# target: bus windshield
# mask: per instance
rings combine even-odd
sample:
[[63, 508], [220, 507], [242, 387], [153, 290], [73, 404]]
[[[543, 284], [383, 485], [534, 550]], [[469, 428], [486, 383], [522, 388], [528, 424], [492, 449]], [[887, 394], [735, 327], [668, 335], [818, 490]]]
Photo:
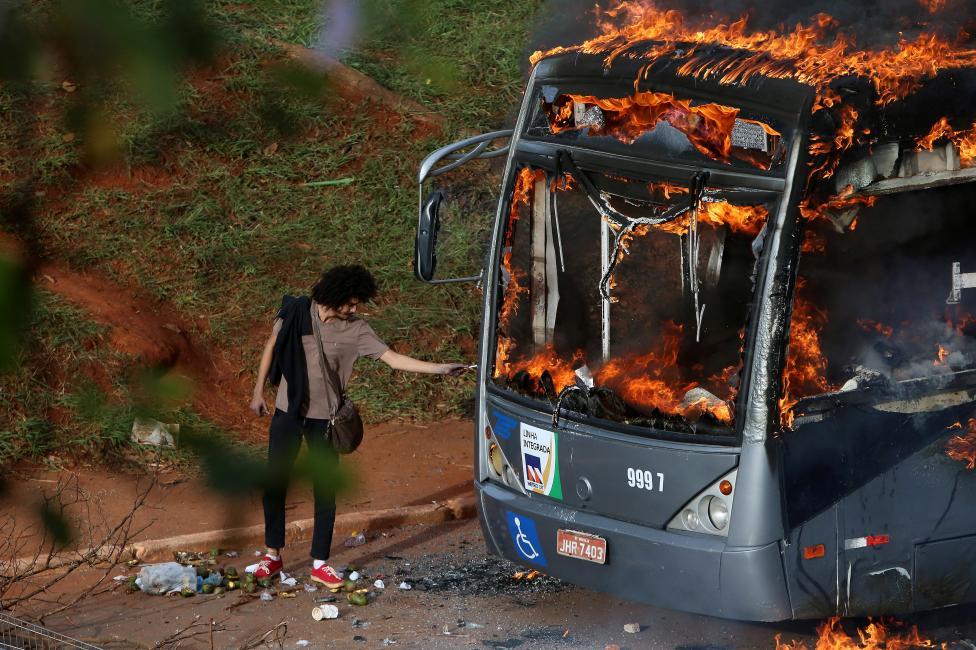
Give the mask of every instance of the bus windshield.
[[679, 432], [731, 433], [743, 354], [742, 347], [759, 236], [777, 198], [769, 192], [727, 191], [708, 186], [705, 175], [690, 184], [604, 175], [575, 169], [556, 178], [540, 169], [522, 167], [516, 174], [501, 256], [494, 375], [495, 384], [547, 402], [551, 411], [561, 396], [563, 408], [591, 417]]

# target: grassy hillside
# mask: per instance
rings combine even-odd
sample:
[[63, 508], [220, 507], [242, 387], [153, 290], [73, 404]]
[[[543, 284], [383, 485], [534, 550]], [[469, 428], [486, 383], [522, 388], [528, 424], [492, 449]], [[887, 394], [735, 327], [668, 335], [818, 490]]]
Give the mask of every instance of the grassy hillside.
[[[373, 269], [383, 292], [366, 317], [394, 349], [428, 359], [470, 359], [474, 351], [480, 292], [470, 285], [429, 288], [412, 279], [411, 258], [416, 206], [415, 169], [425, 153], [461, 135], [503, 126], [520, 94], [523, 46], [539, 2], [432, 0], [367, 3], [361, 39], [345, 60], [378, 82], [444, 117], [444, 132], [436, 133], [376, 103], [344, 103], [322, 79], [288, 64], [279, 43], [313, 45], [321, 20], [320, 3], [309, 0], [271, 0], [251, 3], [224, 1], [205, 4], [210, 36], [192, 42], [210, 47], [208, 64], [173, 68], [184, 76], [149, 101], [137, 101], [126, 82], [71, 78], [65, 69], [50, 65], [29, 87], [0, 86], [0, 113], [19, 118], [0, 122], [0, 193], [12, 194], [20, 181], [31, 179], [39, 246], [45, 257], [79, 269], [94, 269], [124, 287], [136, 288], [177, 308], [192, 325], [191, 337], [233, 359], [245, 373], [253, 373], [260, 344], [282, 293], [305, 292], [324, 266], [358, 261]], [[111, 446], [122, 440], [132, 392], [126, 387], [134, 360], [112, 350], [88, 318], [50, 294], [39, 294], [30, 345], [21, 353], [17, 371], [0, 379], [0, 401], [15, 405], [0, 415], [0, 462], [36, 452], [33, 438], [103, 437]], [[439, 417], [463, 411], [471, 383], [392, 374], [383, 364], [363, 361], [353, 392], [372, 421], [401, 417]], [[492, 216], [488, 208], [468, 217], [443, 254], [445, 265], [468, 271], [480, 263], [483, 241], [478, 233]], [[126, 5], [147, 30], [172, 19], [160, 1], [140, 0]], [[479, 174], [463, 181], [483, 202], [493, 193], [495, 178]], [[42, 31], [50, 28], [51, 4], [32, 3], [27, 21]], [[99, 411], [100, 424], [82, 405], [94, 389], [118, 408]], [[52, 379], [43, 371], [62, 350], [73, 363]]]

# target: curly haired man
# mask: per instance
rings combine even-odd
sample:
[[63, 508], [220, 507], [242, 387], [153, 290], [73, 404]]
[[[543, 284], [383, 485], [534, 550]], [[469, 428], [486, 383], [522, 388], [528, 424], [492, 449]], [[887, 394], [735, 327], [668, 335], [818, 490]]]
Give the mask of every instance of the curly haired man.
[[[358, 265], [332, 267], [322, 274], [309, 296], [297, 297], [285, 296], [263, 350], [250, 407], [259, 417], [269, 412], [264, 396], [264, 384], [269, 379], [278, 387], [269, 434], [269, 460], [270, 476], [263, 498], [267, 552], [257, 567], [256, 578], [276, 576], [283, 567], [281, 552], [285, 539], [285, 500], [289, 477], [304, 437], [311, 457], [318, 462], [313, 472], [314, 526], [311, 548], [312, 565], [311, 580], [335, 589], [344, 582], [328, 564], [335, 519], [335, 474], [338, 458], [326, 435], [330, 416], [345, 390], [356, 360], [363, 356], [378, 359], [396, 370], [432, 374], [457, 374], [464, 368], [463, 364], [426, 362], [394, 352], [379, 338], [368, 324], [355, 315], [359, 306], [372, 300], [378, 291], [375, 280], [368, 270]], [[327, 362], [332, 366], [342, 385], [337, 388], [324, 378], [319, 359], [319, 346], [314, 337], [313, 318], [319, 319], [321, 340]]]

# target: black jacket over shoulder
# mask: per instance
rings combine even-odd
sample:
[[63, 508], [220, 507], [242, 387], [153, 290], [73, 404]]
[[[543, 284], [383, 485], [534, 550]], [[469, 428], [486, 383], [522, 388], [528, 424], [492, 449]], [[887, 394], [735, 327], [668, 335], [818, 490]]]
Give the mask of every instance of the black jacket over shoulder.
[[301, 337], [305, 335], [312, 335], [311, 306], [311, 299], [307, 296], [296, 297], [284, 295], [277, 317], [282, 319], [282, 324], [276, 339], [270, 374], [270, 380], [273, 385], [278, 386], [283, 375], [286, 379], [288, 396], [289, 414], [298, 417], [301, 413], [301, 407], [308, 399], [309, 394], [307, 369], [305, 353]]

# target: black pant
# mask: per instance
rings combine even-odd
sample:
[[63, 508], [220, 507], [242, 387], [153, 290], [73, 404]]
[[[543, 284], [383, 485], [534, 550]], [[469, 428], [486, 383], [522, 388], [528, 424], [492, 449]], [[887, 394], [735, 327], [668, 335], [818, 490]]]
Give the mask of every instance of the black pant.
[[311, 549], [311, 558], [325, 561], [329, 558], [336, 512], [335, 499], [336, 483], [338, 475], [338, 456], [327, 438], [328, 420], [298, 417], [276, 410], [271, 422], [269, 434], [269, 476], [263, 496], [265, 523], [265, 543], [270, 548], [282, 549], [285, 541], [285, 511], [286, 495], [294, 464], [301, 447], [301, 441], [304, 436], [309, 451], [308, 456], [299, 467], [299, 474], [307, 476], [312, 481], [314, 496], [314, 526]]

